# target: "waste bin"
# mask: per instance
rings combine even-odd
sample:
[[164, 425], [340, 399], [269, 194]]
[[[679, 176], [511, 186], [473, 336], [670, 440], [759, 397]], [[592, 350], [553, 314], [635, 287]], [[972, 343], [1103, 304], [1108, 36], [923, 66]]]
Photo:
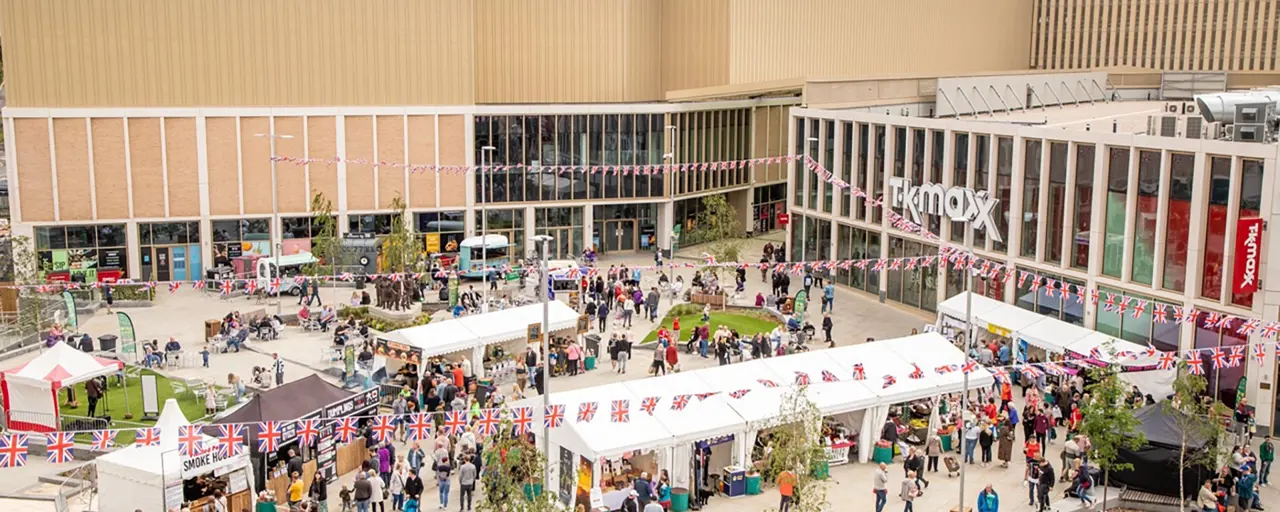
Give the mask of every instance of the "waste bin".
[[366, 282], [369, 278], [365, 275], [359, 275], [361, 276], [356, 276], [355, 281], [355, 288], [358, 290], [364, 290], [365, 288]]
[[686, 512], [689, 508], [689, 489], [677, 487], [672, 489], [671, 498], [671, 512]]
[[821, 460], [813, 462], [812, 473], [813, 477], [819, 480], [826, 480], [829, 476], [829, 461]]
[[539, 482], [537, 483], [527, 483], [523, 485], [524, 496], [531, 501], [540, 496], [543, 491], [543, 485]]
[[872, 461], [876, 463], [882, 463], [891, 464], [893, 461], [893, 449], [892, 445], [888, 446], [882, 446], [877, 443], [873, 450]]
[[757, 495], [761, 493], [761, 476], [757, 474], [746, 476], [746, 495]]
[[940, 440], [941, 438], [942, 452], [952, 452], [952, 441], [953, 437], [950, 433], [945, 435], [941, 435]]
[[594, 354], [600, 354], [600, 336], [597, 334], [588, 334], [584, 336], [585, 347], [588, 352]]
[[98, 337], [99, 345], [99, 350], [104, 351], [115, 351], [118, 339], [117, 335], [111, 334], [105, 334]]
[[596, 361], [596, 356], [587, 356], [584, 361], [584, 366], [586, 371], [590, 371], [595, 369]]

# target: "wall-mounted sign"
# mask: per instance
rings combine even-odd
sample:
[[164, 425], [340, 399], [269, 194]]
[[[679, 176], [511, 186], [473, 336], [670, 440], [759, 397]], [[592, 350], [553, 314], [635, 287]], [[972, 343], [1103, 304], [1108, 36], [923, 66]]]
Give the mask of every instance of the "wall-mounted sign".
[[325, 407], [323, 411], [323, 418], [328, 419], [334, 419], [356, 414], [366, 409], [377, 406], [379, 402], [379, 391], [376, 387], [355, 394], [338, 402]]
[[1237, 221], [1235, 260], [1233, 280], [1233, 292], [1239, 294], [1249, 294], [1257, 292], [1259, 288], [1259, 273], [1262, 238], [1262, 233], [1264, 226], [1263, 220], [1259, 218], [1242, 218]]
[[542, 339], [542, 323], [532, 323], [527, 325], [527, 342], [530, 344], [539, 344]]
[[952, 220], [968, 222], [975, 231], [983, 231], [995, 241], [1002, 242], [1002, 238], [996, 226], [994, 214], [998, 200], [991, 197], [988, 191], [977, 191], [961, 187], [947, 188], [937, 183], [925, 183], [914, 186], [908, 178], [890, 177], [890, 186], [893, 191], [892, 198], [892, 206], [900, 208], [905, 207], [914, 223], [922, 224], [922, 214], [946, 216]]
[[376, 354], [392, 359], [413, 364], [420, 364], [422, 361], [422, 349], [414, 346], [392, 341], [382, 338], [377, 338], [375, 344], [375, 350]]

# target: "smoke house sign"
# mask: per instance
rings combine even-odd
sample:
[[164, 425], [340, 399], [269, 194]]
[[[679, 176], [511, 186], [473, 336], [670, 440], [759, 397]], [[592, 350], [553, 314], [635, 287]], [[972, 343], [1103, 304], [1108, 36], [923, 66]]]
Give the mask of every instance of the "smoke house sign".
[[922, 215], [944, 215], [953, 220], [971, 223], [972, 229], [985, 231], [995, 242], [1003, 242], [994, 220], [995, 208], [998, 203], [997, 199], [991, 198], [988, 191], [977, 191], [961, 187], [947, 188], [937, 183], [925, 183], [914, 186], [908, 178], [892, 177], [889, 182], [893, 192], [892, 206], [900, 208], [905, 207], [914, 223], [923, 224]]

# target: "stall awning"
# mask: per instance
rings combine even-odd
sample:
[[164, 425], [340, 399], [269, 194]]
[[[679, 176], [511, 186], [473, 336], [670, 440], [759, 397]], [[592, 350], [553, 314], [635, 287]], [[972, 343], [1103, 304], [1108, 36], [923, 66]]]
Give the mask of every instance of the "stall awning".
[[[658, 419], [640, 410], [640, 398], [621, 382], [606, 385], [553, 394], [550, 401], [554, 404], [564, 404], [566, 417], [563, 427], [552, 430], [551, 439], [557, 444], [592, 460], [617, 457], [627, 452], [644, 449], [651, 450], [673, 445], [674, 437]], [[629, 416], [627, 422], [615, 422], [611, 416], [612, 403], [616, 400], [629, 400]], [[583, 403], [594, 403], [598, 408], [592, 421], [580, 423], [576, 421], [579, 407]]]
[[[950, 342], [936, 333], [925, 333], [886, 341], [889, 347], [905, 360], [918, 365], [927, 373], [931, 373], [930, 377], [933, 383], [938, 386], [937, 393], [950, 393], [962, 391], [964, 385], [964, 372], [953, 368], [958, 365], [961, 369], [965, 363], [960, 350]], [[994, 377], [986, 368], [979, 367], [969, 374], [969, 389], [976, 389], [992, 385]], [[948, 370], [941, 372], [937, 371], [944, 366]]]
[[[424, 358], [468, 350], [481, 346], [526, 338], [530, 324], [543, 322], [543, 306], [539, 303], [477, 315], [430, 323], [426, 325], [396, 330], [379, 336], [387, 340], [416, 347], [422, 350]], [[579, 316], [577, 311], [560, 301], [550, 301], [548, 305], [549, 330], [553, 332], [576, 327]]]
[[1026, 310], [1011, 304], [1003, 304], [999, 307], [991, 309], [976, 316], [975, 325], [981, 326], [985, 325], [986, 331], [1003, 336], [1009, 336], [1013, 333], [1019, 332], [1038, 322], [1043, 321], [1046, 317], [1035, 312]]
[[[966, 297], [970, 292], [963, 292], [946, 300], [937, 306], [940, 314], [944, 314], [962, 322], [966, 317]], [[1007, 305], [1000, 301], [975, 293], [970, 307], [970, 311], [975, 320], [975, 324], [984, 329], [986, 328], [986, 324], [977, 322], [978, 315], [999, 307]]]
[[1065, 322], [1060, 321], [1050, 318], [1045, 319], [1017, 332], [1017, 339], [1025, 341], [1029, 344], [1036, 346], [1053, 353], [1063, 353], [1068, 346], [1097, 332]]
[[672, 405], [676, 396], [703, 393], [715, 391], [713, 387], [694, 372], [672, 373], [661, 377], [625, 382], [625, 386], [642, 401], [649, 397], [659, 398], [653, 416], [673, 435], [675, 443], [689, 443], [744, 431], [747, 423], [727, 401], [732, 399], [722, 393], [700, 400], [695, 397], [690, 399], [683, 410], [673, 410]]
[[459, 320], [447, 320], [443, 321], [433, 322], [426, 325], [400, 329], [379, 336], [387, 340], [423, 349], [423, 359], [471, 349], [475, 346], [475, 335]]

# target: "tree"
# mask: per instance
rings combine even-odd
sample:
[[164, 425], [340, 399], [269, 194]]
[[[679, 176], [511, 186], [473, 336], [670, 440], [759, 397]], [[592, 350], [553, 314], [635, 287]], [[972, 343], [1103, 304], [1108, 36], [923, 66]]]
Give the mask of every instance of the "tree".
[[398, 195], [392, 202], [391, 207], [395, 212], [392, 217], [391, 232], [383, 239], [381, 248], [386, 272], [394, 273], [411, 272], [423, 253], [423, 239], [410, 231], [405, 222], [405, 213], [406, 205]]
[[[1164, 410], [1172, 416], [1179, 435], [1179, 475], [1204, 467], [1212, 468], [1216, 466], [1219, 449], [1218, 441], [1225, 435], [1226, 429], [1219, 418], [1232, 412], [1219, 401], [1203, 400], [1207, 382], [1205, 378], [1186, 371], [1186, 362], [1180, 362], [1177, 376], [1173, 383], [1173, 399], [1161, 403]], [[1185, 478], [1179, 478], [1179, 495], [1186, 499]], [[1185, 499], [1179, 502], [1180, 511], [1185, 509]], [[1189, 445], [1201, 445], [1197, 448]]]
[[[740, 239], [742, 235], [742, 229], [738, 220], [738, 213], [723, 194], [714, 194], [702, 197], [702, 209], [697, 216], [697, 224], [695, 228], [695, 240], [701, 240], [707, 243], [707, 252], [721, 262], [739, 262], [743, 245]], [[716, 267], [712, 267], [713, 273]]]
[[538, 448], [530, 435], [515, 435], [510, 412], [504, 405], [498, 434], [484, 440], [485, 472], [481, 475], [482, 495], [474, 507], [479, 512], [550, 512], [560, 510], [555, 502], [555, 493], [545, 488], [540, 495], [534, 496], [526, 490], [526, 485], [540, 480], [547, 463], [546, 457]]
[[333, 211], [333, 203], [320, 192], [316, 192], [311, 201], [311, 211], [313, 216], [311, 220], [311, 253], [319, 261], [305, 266], [304, 271], [309, 276], [335, 275], [341, 263], [341, 242], [338, 236], [337, 223]]
[[796, 478], [793, 488], [796, 501], [790, 509], [795, 512], [821, 512], [827, 507], [826, 490], [827, 482], [814, 476], [815, 470], [827, 462], [827, 454], [821, 439], [823, 415], [807, 396], [807, 385], [793, 388], [782, 396], [778, 418], [786, 418], [785, 424], [776, 422], [759, 425], [752, 428], [770, 428], [770, 444], [773, 449], [765, 463], [769, 474], [775, 476], [789, 470]]
[[[37, 291], [28, 287], [17, 288], [17, 323], [19, 336], [23, 339], [33, 335], [37, 338], [53, 319], [53, 315], [45, 313], [45, 298]], [[40, 260], [29, 237], [25, 236], [13, 236], [11, 240], [11, 262], [14, 283], [18, 285], [34, 285], [43, 282], [42, 272], [50, 270]]]
[[1092, 445], [1090, 460], [1104, 471], [1102, 507], [1105, 511], [1110, 470], [1132, 470], [1132, 464], [1119, 462], [1119, 453], [1121, 449], [1136, 450], [1146, 443], [1145, 434], [1139, 429], [1140, 423], [1134, 413], [1134, 409], [1126, 405], [1127, 386], [1119, 379], [1118, 370], [1113, 366], [1088, 370], [1094, 383], [1086, 388], [1090, 398], [1082, 406], [1083, 421], [1079, 431], [1088, 437]]

